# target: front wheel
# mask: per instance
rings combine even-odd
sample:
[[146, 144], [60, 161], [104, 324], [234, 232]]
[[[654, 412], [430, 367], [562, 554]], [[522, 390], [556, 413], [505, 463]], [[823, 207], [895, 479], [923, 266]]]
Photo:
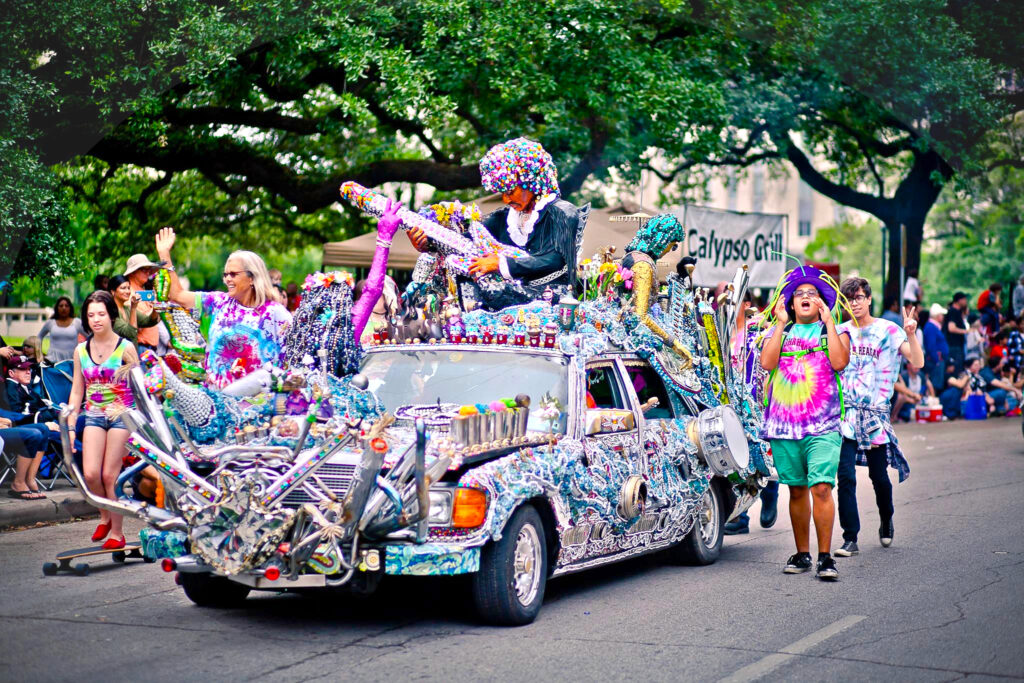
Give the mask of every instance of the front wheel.
[[535, 619], [542, 605], [546, 583], [548, 558], [545, 534], [540, 516], [532, 506], [526, 505], [517, 510], [507, 524], [500, 540], [490, 543], [482, 549], [480, 569], [472, 578], [472, 592], [476, 609], [483, 620], [494, 625], [522, 625], [530, 623]]
[[224, 608], [237, 606], [243, 602], [250, 591], [250, 587], [231, 581], [226, 578], [212, 574], [204, 573], [179, 573], [181, 584], [187, 597], [198, 606]]
[[703, 497], [697, 519], [692, 529], [680, 543], [669, 550], [670, 557], [677, 563], [702, 566], [714, 563], [720, 555], [723, 538], [723, 526], [728, 513], [725, 504], [728, 497], [722, 488], [728, 485], [719, 480], [712, 480]]

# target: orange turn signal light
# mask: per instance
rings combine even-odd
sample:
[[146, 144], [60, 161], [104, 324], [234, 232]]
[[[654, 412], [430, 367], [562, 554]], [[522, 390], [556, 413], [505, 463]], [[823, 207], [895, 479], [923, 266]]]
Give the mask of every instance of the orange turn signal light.
[[457, 528], [475, 528], [480, 526], [484, 523], [487, 513], [487, 497], [485, 492], [475, 488], [455, 488], [452, 510], [451, 526]]

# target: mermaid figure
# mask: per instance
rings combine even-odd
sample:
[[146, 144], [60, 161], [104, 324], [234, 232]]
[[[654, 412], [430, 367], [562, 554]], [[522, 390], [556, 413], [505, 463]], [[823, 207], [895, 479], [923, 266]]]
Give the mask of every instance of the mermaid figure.
[[660, 348], [653, 348], [641, 339], [634, 340], [638, 350], [672, 386], [689, 393], [699, 391], [700, 383], [693, 369], [693, 354], [680, 339], [674, 337], [665, 330], [663, 325], [667, 325], [659, 306], [655, 305], [659, 284], [656, 265], [657, 260], [675, 248], [685, 236], [685, 230], [677, 218], [670, 214], [659, 214], [643, 225], [627, 246], [622, 266], [631, 270], [633, 274], [633, 288], [632, 307], [640, 323], [661, 341]]

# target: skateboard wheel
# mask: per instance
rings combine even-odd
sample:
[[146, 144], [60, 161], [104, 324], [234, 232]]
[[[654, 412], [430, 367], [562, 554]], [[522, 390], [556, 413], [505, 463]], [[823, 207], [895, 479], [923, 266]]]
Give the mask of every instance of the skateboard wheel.
[[124, 563], [126, 560], [126, 553], [122, 552], [114, 552], [112, 556], [113, 561], [117, 563]]
[[43, 574], [46, 576], [52, 576], [57, 574], [58, 570], [57, 564], [52, 562], [45, 562], [42, 568]]
[[90, 565], [83, 563], [81, 563], [74, 566], [74, 572], [79, 576], [87, 576], [90, 571]]

